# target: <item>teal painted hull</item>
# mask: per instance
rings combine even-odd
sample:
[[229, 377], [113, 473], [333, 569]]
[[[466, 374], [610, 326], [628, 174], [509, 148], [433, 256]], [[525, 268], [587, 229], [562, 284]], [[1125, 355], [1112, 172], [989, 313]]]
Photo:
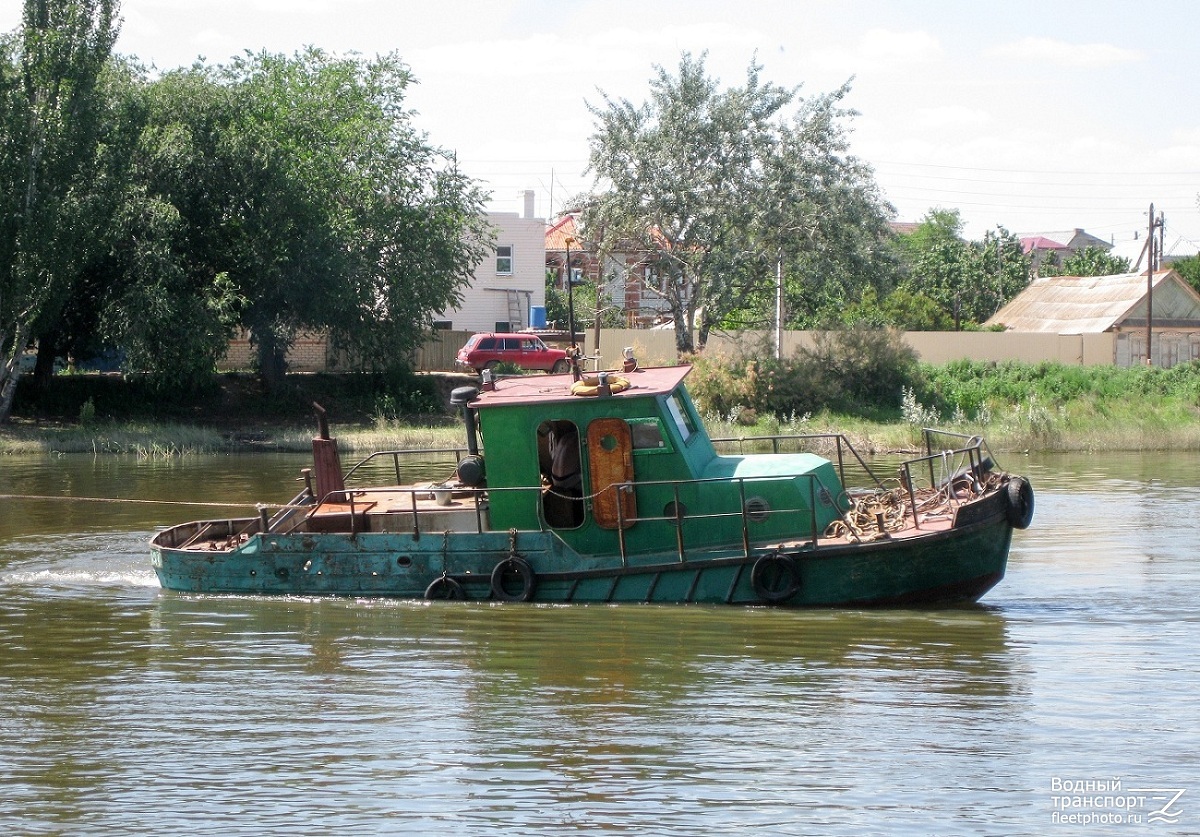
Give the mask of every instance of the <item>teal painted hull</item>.
[[164, 531], [152, 541], [152, 564], [164, 589], [193, 593], [513, 600], [553, 603], [675, 603], [773, 605], [793, 607], [894, 606], [972, 602], [1003, 578], [1013, 531], [1003, 493], [994, 493], [973, 504], [969, 521], [950, 528], [855, 544], [803, 545], [759, 544], [710, 547], [681, 557], [676, 552], [627, 556], [578, 554], [551, 531], [410, 533], [394, 532], [255, 534], [228, 551], [175, 548], [171, 543], [184, 543], [194, 528], [216, 523], [192, 523]]

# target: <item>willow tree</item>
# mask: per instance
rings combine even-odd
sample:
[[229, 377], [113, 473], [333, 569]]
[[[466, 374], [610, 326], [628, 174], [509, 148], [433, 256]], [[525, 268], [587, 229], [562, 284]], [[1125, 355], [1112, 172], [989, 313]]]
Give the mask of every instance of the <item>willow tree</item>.
[[760, 81], [760, 66], [751, 61], [743, 86], [724, 88], [705, 71], [704, 59], [683, 53], [677, 76], [657, 66], [647, 101], [640, 105], [604, 96], [603, 106], [588, 106], [596, 121], [588, 164], [597, 181], [582, 218], [586, 234], [597, 241], [602, 252], [638, 251], [650, 268], [650, 291], [667, 301], [674, 319], [677, 350], [693, 351], [697, 320], [704, 329], [741, 312], [760, 320], [770, 315], [773, 288], [786, 283], [797, 300], [812, 285], [842, 288], [850, 276], [855, 282], [869, 281], [872, 254], [881, 253], [889, 208], [880, 196], [869, 168], [848, 154], [844, 121], [853, 113], [839, 106], [849, 87], [809, 99], [798, 99], [798, 91]]
[[0, 422], [9, 418], [20, 372], [19, 359], [42, 324], [56, 317], [78, 281], [84, 264], [93, 258], [104, 237], [99, 231], [111, 222], [111, 207], [95, 198], [104, 188], [105, 166], [98, 164], [104, 149], [105, 99], [95, 92], [118, 33], [116, 0], [26, 0], [20, 30], [0, 43], [0, 130], [3, 134], [0, 144]]

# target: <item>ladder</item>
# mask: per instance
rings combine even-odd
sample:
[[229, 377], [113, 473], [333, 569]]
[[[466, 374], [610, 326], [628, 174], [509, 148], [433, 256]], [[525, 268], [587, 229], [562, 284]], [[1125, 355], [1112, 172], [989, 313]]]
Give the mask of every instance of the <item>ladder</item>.
[[525, 314], [520, 295], [520, 291], [513, 289], [508, 289], [507, 295], [508, 318], [511, 330], [517, 331], [525, 326]]

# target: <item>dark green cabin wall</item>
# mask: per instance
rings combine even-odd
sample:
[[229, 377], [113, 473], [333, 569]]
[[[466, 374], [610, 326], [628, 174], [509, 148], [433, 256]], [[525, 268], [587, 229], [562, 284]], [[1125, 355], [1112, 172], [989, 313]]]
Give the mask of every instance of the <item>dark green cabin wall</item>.
[[[715, 451], [686, 390], [681, 391], [698, 431], [684, 444], [661, 398], [652, 396], [637, 397], [581, 398], [552, 404], [508, 405], [480, 409], [478, 415], [489, 488], [494, 489], [489, 498], [493, 528], [531, 529], [541, 527], [537, 489], [540, 485], [536, 430], [546, 420], [567, 420], [575, 423], [585, 438], [589, 421], [601, 417], [616, 417], [624, 419], [659, 418], [668, 436], [673, 452], [634, 452], [635, 477], [639, 480], [682, 480], [695, 478], [715, 456]], [[591, 525], [590, 517], [580, 529], [559, 531], [573, 545], [586, 543], [588, 551], [616, 545], [616, 533]], [[586, 448], [583, 453], [585, 487], [589, 478]], [[517, 488], [530, 489], [522, 491], [503, 490]]]
[[[658, 418], [667, 435], [671, 450], [633, 450], [634, 479], [643, 482], [701, 479], [718, 456], [687, 392], [679, 390], [697, 430], [685, 444], [665, 402], [670, 396], [587, 398], [553, 404], [507, 405], [479, 410], [480, 424], [488, 478], [491, 522], [494, 529], [537, 529], [543, 526], [540, 510], [540, 478], [537, 450], [537, 427], [546, 420], [567, 420], [575, 423], [584, 439], [589, 422], [598, 417], [617, 417], [625, 420]], [[683, 485], [677, 498], [693, 514], [737, 514], [742, 505], [736, 482], [727, 484]], [[578, 529], [555, 529], [567, 544], [583, 554], [611, 554], [619, 551], [619, 534], [595, 525], [589, 513]], [[626, 530], [625, 547], [632, 554], [676, 549], [676, 533], [671, 521], [643, 521]], [[765, 496], [775, 509], [812, 505], [806, 483], [789, 479], [755, 485], [753, 492]], [[685, 539], [690, 547], [731, 542], [731, 518], [689, 520], [685, 526]], [[811, 512], [773, 516], [767, 521], [751, 524], [751, 537], [777, 537], [810, 531]], [[639, 518], [666, 516], [676, 496], [670, 485], [638, 487], [637, 508]], [[588, 453], [585, 446], [582, 457], [585, 492], [590, 492]], [[818, 508], [818, 517], [825, 518], [831, 510]]]

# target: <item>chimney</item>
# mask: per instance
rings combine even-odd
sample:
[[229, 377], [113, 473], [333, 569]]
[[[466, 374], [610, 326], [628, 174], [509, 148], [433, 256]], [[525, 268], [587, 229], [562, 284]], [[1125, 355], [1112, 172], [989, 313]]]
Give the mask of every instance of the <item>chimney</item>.
[[525, 190], [523, 194], [524, 196], [524, 213], [523, 217], [526, 219], [531, 219], [534, 217], [535, 207], [535, 192], [532, 190]]

